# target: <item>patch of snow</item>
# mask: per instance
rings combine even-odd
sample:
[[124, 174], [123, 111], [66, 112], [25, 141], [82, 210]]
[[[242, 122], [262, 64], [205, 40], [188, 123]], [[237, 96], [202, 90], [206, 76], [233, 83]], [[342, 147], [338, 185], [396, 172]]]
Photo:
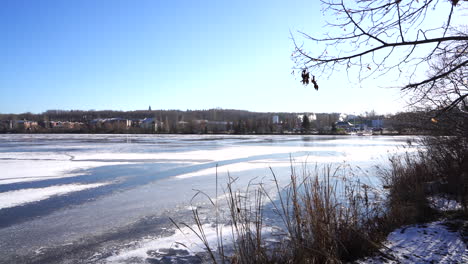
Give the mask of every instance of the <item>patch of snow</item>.
[[0, 167], [3, 171], [0, 175], [0, 185], [13, 183], [34, 181], [57, 178], [71, 177], [85, 174], [82, 170], [103, 166], [125, 164], [128, 162], [111, 162], [89, 161], [73, 161], [71, 155], [55, 153], [37, 152], [27, 153], [29, 152], [9, 153], [0, 153]]
[[[287, 167], [291, 166], [289, 162], [277, 162], [273, 164], [266, 162], [257, 161], [255, 162], [248, 162], [231, 164], [222, 166], [218, 166], [217, 171], [218, 175], [223, 174], [224, 175], [228, 173], [241, 172], [249, 170], [260, 169], [264, 169], [270, 171], [269, 168], [270, 166], [275, 168], [280, 167]], [[192, 177], [208, 175], [214, 175], [216, 172], [216, 165], [215, 167], [194, 172], [184, 174], [176, 176], [176, 178], [184, 179]]]
[[[205, 252], [205, 247], [195, 234], [187, 227], [181, 227], [181, 230], [177, 229], [173, 235], [165, 237], [151, 238], [146, 238], [138, 242], [130, 248], [121, 251], [114, 255], [107, 258], [105, 263], [127, 263], [127, 260], [132, 260], [143, 264], [146, 258], [150, 257], [149, 252], [155, 252], [164, 255], [167, 249], [174, 249], [182, 251], [185, 251], [185, 254], [193, 255], [199, 252]], [[203, 226], [204, 233], [211, 249], [215, 250], [217, 246], [218, 237], [214, 226], [210, 224], [204, 224]], [[221, 226], [224, 243], [228, 244], [232, 237], [232, 230], [230, 226]], [[194, 225], [191, 228], [198, 231], [198, 227]]]
[[381, 256], [370, 257], [363, 260], [358, 261], [358, 263], [372, 263], [379, 264], [388, 263], [388, 264], [399, 263], [468, 263], [468, 251], [458, 232], [451, 232], [440, 220], [429, 224], [410, 226], [398, 229], [389, 234], [387, 240], [384, 244], [385, 247], [381, 250], [385, 255], [390, 256], [391, 259]]
[[[119, 252], [109, 257], [105, 261], [105, 263], [130, 263], [147, 263], [147, 258], [155, 258], [159, 259], [172, 250], [171, 256], [176, 258], [179, 256], [184, 256], [188, 255], [193, 256], [197, 253], [206, 252], [205, 246], [191, 229], [196, 230], [199, 234], [200, 232], [196, 225], [192, 225], [191, 228], [185, 226], [177, 229], [173, 235], [165, 237], [150, 238], [146, 238], [138, 242], [134, 243], [130, 247]], [[224, 247], [229, 247], [233, 240], [232, 226], [228, 225], [219, 225], [217, 230], [215, 224], [204, 224], [202, 227], [204, 235], [209, 246], [213, 251], [217, 250], [219, 236], [222, 239]], [[274, 228], [268, 227], [264, 227], [262, 230], [262, 234], [266, 235], [272, 232]]]
[[73, 184], [61, 185], [43, 188], [36, 188], [24, 189], [13, 191], [4, 192], [0, 193], [0, 210], [4, 208], [9, 208], [23, 205], [28, 203], [35, 202], [47, 199], [53, 196], [62, 195], [73, 192], [75, 192], [98, 187], [111, 184], [111, 182], [103, 182], [105, 183], [82, 184]]
[[462, 209], [462, 205], [458, 202], [452, 199], [438, 195], [434, 195], [434, 196], [427, 197], [430, 206], [434, 209], [441, 211], [460, 210]]

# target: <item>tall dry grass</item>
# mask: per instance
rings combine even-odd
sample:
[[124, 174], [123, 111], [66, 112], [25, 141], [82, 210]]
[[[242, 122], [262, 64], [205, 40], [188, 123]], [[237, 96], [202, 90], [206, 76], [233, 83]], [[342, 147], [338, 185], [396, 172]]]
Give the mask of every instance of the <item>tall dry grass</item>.
[[[217, 218], [216, 225], [227, 222], [231, 227], [232, 239], [227, 245], [220, 230], [217, 246], [211, 245], [204, 237], [203, 225], [196, 209], [194, 209], [194, 217], [197, 228], [192, 229], [200, 239], [206, 248], [213, 263], [339, 263], [351, 261], [374, 252], [379, 252], [380, 242], [386, 235], [380, 231], [380, 219], [384, 213], [375, 188], [353, 179], [354, 177], [346, 167], [329, 165], [321, 167], [316, 166], [312, 171], [304, 170], [300, 174], [291, 166], [290, 183], [285, 187], [281, 187], [275, 173], [271, 170], [273, 181], [273, 192], [262, 184], [249, 184], [245, 190], [235, 189], [236, 179], [230, 179], [224, 192], [228, 209], [223, 220]], [[270, 223], [264, 214], [273, 214], [280, 222]], [[217, 203], [210, 200], [218, 213]]]
[[423, 139], [422, 143], [427, 151], [420, 153], [420, 164], [424, 164], [431, 170], [429, 171], [437, 181], [441, 182], [440, 187], [438, 191], [449, 195], [460, 202], [461, 202], [465, 209], [466, 210], [468, 203], [468, 133], [462, 136], [428, 137]]
[[426, 197], [436, 195], [442, 195], [458, 201], [463, 205], [465, 213], [467, 209], [468, 191], [468, 143], [467, 138], [461, 137], [424, 137], [419, 142], [423, 147], [416, 152], [400, 156], [390, 158], [391, 169], [382, 170], [382, 177], [385, 186], [388, 186], [387, 211], [389, 225], [393, 227], [402, 225], [428, 221], [440, 216], [437, 211], [431, 208]]

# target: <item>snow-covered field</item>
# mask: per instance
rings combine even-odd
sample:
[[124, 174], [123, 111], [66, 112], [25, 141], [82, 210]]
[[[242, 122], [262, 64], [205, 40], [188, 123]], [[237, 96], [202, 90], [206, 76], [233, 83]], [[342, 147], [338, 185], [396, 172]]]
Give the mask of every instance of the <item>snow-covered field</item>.
[[[271, 178], [270, 166], [274, 171], [281, 183], [287, 183], [291, 162], [297, 166], [334, 163], [359, 166], [369, 180], [378, 183], [371, 166], [385, 163], [389, 154], [400, 153], [414, 150], [402, 147], [410, 137], [263, 136], [217, 136], [131, 135], [47, 135], [0, 135], [0, 256], [0, 261], [13, 258], [17, 255], [32, 256], [39, 249], [74, 245], [79, 240], [83, 242], [83, 237], [93, 237], [111, 232], [118, 234], [127, 228], [136, 226], [146, 217], [167, 217], [177, 212], [190, 218], [190, 211], [186, 209], [195, 190], [202, 190], [212, 197], [215, 192], [216, 166], [220, 185], [226, 183], [227, 174], [238, 179], [237, 183], [241, 187], [255, 177], [267, 183]], [[154, 236], [161, 242], [149, 241], [140, 235], [128, 239], [132, 243], [147, 248], [159, 243], [172, 244], [177, 236], [171, 237]], [[121, 262], [137, 253], [109, 256], [113, 260]], [[141, 258], [144, 250], [136, 247], [130, 252], [137, 252]]]

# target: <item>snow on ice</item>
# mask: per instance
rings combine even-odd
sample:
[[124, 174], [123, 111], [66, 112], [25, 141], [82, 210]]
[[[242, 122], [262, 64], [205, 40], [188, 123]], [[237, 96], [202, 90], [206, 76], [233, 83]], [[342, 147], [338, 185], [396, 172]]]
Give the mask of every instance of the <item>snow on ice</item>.
[[35, 202], [47, 199], [53, 196], [62, 195], [73, 192], [81, 191], [83, 190], [100, 187], [111, 183], [107, 182], [107, 183], [81, 184], [75, 184], [59, 185], [50, 187], [42, 188], [36, 188], [24, 189], [12, 191], [4, 192], [0, 193], [0, 209], [13, 207], [23, 205], [28, 203]]

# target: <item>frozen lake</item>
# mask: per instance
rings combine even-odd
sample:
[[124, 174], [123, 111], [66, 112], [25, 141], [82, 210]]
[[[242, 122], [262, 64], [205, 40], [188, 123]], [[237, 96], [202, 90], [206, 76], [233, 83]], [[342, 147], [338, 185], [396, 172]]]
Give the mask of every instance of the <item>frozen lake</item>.
[[[364, 136], [295, 136], [273, 135], [269, 136], [199, 135], [84, 135], [18, 134], [14, 135], [0, 135], [0, 263], [76, 263], [78, 259], [82, 263], [156, 263], [157, 259], [146, 258], [157, 248], [170, 247], [178, 236], [168, 218], [190, 222], [190, 201], [197, 189], [215, 197], [216, 168], [218, 164], [218, 181], [221, 186], [227, 182], [227, 174], [238, 179], [238, 185], [242, 187], [254, 178], [267, 182], [271, 180], [270, 166], [282, 184], [286, 184], [290, 174], [291, 161], [296, 166], [335, 163], [359, 167], [366, 179], [377, 185], [373, 165], [385, 164], [389, 154], [407, 151], [403, 147], [411, 137]], [[193, 202], [203, 206], [203, 200], [199, 199]]]

